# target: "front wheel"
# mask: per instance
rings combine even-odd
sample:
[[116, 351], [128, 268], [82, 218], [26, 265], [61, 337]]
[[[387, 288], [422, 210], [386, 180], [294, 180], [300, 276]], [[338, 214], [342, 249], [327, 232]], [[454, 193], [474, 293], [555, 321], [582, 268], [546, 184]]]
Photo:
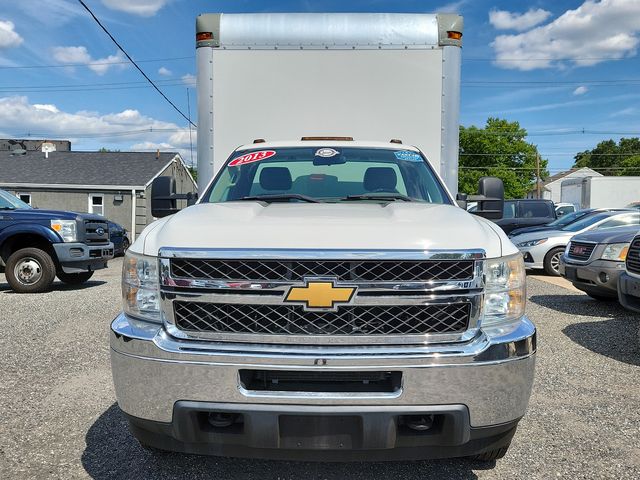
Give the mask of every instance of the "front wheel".
[[46, 251], [36, 248], [25, 248], [17, 251], [10, 255], [6, 263], [5, 270], [5, 274], [7, 281], [13, 290], [18, 293], [39, 293], [48, 290], [52, 283], [55, 277], [55, 265], [51, 257]]
[[544, 269], [545, 273], [551, 276], [560, 276], [559, 268], [560, 266], [560, 260], [565, 249], [564, 247], [557, 247], [549, 251], [545, 257], [544, 262]]
[[61, 271], [57, 273], [58, 278], [64, 283], [71, 285], [79, 285], [86, 282], [92, 277], [94, 273], [93, 271], [74, 273], [66, 273]]

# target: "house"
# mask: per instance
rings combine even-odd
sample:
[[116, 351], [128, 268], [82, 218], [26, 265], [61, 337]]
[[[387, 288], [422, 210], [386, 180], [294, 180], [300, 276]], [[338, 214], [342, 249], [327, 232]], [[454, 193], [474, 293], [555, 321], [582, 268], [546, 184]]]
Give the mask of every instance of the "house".
[[153, 220], [150, 207], [150, 185], [157, 176], [173, 176], [176, 180], [176, 193], [195, 192], [197, 187], [187, 167], [178, 153], [168, 152], [133, 152], [27, 151], [21, 149], [17, 151], [0, 151], [0, 189], [9, 191], [36, 208], [67, 210], [100, 214], [130, 230], [131, 242]]
[[[541, 188], [542, 198], [551, 200], [555, 203], [561, 202], [561, 187], [562, 181], [571, 178], [601, 176], [603, 175], [587, 167], [583, 167], [581, 168], [575, 168], [555, 174], [544, 180]], [[537, 192], [535, 188], [527, 193], [526, 198], [534, 199], [537, 198]]]

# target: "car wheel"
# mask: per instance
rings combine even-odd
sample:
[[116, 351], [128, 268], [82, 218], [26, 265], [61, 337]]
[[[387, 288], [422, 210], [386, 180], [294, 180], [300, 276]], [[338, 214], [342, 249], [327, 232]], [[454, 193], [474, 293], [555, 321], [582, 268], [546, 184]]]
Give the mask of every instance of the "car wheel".
[[544, 260], [544, 270], [547, 275], [554, 276], [560, 276], [559, 270], [560, 262], [561, 257], [565, 249], [564, 247], [557, 247], [548, 252]]
[[94, 273], [93, 271], [73, 273], [66, 273], [61, 271], [57, 273], [57, 276], [63, 283], [71, 285], [79, 285], [86, 282], [92, 277]]
[[125, 237], [123, 238], [122, 247], [122, 252], [123, 254], [127, 251], [130, 246], [130, 242], [127, 237]]
[[46, 251], [36, 248], [25, 248], [17, 251], [10, 255], [6, 263], [5, 274], [7, 281], [13, 290], [18, 293], [38, 293], [43, 292], [49, 289], [55, 277], [55, 265], [52, 258]]
[[468, 457], [469, 459], [474, 461], [489, 462], [494, 461], [500, 459], [504, 457], [508, 450], [510, 445], [507, 445], [500, 448], [488, 451], [481, 454], [475, 455]]

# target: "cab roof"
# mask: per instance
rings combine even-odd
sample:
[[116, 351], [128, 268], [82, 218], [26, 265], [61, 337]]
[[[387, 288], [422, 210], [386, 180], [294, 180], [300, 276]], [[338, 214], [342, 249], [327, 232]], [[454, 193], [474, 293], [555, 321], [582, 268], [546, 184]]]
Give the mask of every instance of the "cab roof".
[[396, 143], [387, 142], [365, 141], [356, 141], [316, 140], [309, 140], [299, 141], [270, 141], [243, 145], [237, 148], [236, 151], [242, 151], [254, 149], [265, 149], [303, 147], [330, 147], [343, 148], [347, 147], [356, 148], [373, 148], [397, 150], [406, 150], [420, 153], [419, 149], [414, 146]]

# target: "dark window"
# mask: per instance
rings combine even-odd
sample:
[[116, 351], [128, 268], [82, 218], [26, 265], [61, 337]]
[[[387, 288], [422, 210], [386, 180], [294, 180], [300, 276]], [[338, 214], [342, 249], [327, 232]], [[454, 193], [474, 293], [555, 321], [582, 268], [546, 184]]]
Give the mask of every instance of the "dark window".
[[540, 202], [521, 202], [519, 206], [519, 217], [524, 218], [552, 217], [551, 208], [548, 203]]
[[516, 202], [510, 202], [506, 201], [504, 202], [503, 213], [503, 218], [515, 218], [516, 214], [515, 215], [516, 209]]

